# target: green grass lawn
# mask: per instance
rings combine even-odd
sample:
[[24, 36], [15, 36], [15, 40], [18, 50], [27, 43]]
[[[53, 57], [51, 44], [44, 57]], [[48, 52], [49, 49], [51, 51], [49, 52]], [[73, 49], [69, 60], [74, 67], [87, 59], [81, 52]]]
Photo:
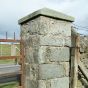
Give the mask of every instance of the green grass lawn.
[[[0, 56], [11, 56], [11, 44], [0, 44]], [[7, 59], [8, 60], [0, 60], [0, 64], [11, 64], [15, 63], [15, 60], [11, 60]], [[19, 55], [19, 51], [17, 50], [16, 51], [16, 55]], [[18, 47], [19, 50], [20, 45], [19, 47], [19, 44], [15, 45]]]
[[9, 44], [0, 44], [0, 55], [3, 55], [1, 56], [6, 55], [10, 55], [11, 53], [11, 45]]
[[[11, 56], [11, 44], [0, 44], [0, 56]], [[18, 88], [18, 82], [8, 82], [10, 83], [0, 84], [0, 88]], [[15, 60], [12, 60], [8, 59], [6, 60], [0, 60], [0, 64], [11, 64], [15, 63]], [[16, 51], [16, 55], [19, 55], [19, 51], [17, 49]], [[15, 45], [19, 48], [21, 46], [17, 45]]]
[[0, 84], [0, 88], [18, 88], [18, 82], [8, 82], [10, 83]]

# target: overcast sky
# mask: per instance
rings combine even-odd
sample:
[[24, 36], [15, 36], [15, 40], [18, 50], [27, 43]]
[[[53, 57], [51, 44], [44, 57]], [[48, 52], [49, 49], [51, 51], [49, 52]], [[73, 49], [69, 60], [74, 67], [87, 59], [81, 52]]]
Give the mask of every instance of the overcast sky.
[[19, 25], [18, 24], [18, 20], [23, 17], [31, 13], [32, 12], [45, 7], [53, 9], [60, 12], [65, 13], [68, 15], [70, 15], [74, 17], [75, 17], [75, 24], [83, 26], [86, 26], [87, 28], [88, 24], [88, 0], [0, 0], [0, 38], [5, 37], [5, 32], [8, 32], [10, 38], [12, 36], [14, 32], [16, 32], [16, 36], [19, 37], [20, 29]]

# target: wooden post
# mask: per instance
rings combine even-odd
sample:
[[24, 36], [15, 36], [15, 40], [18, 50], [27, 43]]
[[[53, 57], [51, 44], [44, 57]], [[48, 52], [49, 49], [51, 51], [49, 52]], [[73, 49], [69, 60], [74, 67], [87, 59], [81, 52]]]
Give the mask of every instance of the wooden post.
[[78, 76], [78, 66], [80, 59], [80, 52], [79, 51], [80, 47], [80, 43], [79, 45], [80, 41], [80, 36], [78, 34], [73, 36], [76, 38], [74, 38], [75, 44], [73, 48], [72, 49], [73, 53], [74, 53], [72, 57], [71, 55], [71, 79], [70, 88], [77, 88], [77, 84]]
[[80, 58], [79, 55], [79, 36], [77, 36], [76, 39], [75, 52], [74, 63], [73, 61], [74, 64], [74, 68], [73, 75], [74, 73], [73, 78], [73, 88], [77, 88], [77, 84], [78, 76], [78, 66]]

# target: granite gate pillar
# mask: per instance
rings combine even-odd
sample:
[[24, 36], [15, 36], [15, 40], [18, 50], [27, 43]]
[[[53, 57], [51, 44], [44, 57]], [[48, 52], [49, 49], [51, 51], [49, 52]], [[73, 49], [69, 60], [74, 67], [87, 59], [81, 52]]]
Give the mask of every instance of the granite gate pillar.
[[44, 8], [42, 9], [41, 9], [32, 13], [25, 17], [19, 20], [19, 23], [21, 27], [21, 34], [23, 41], [24, 39], [25, 47], [25, 71], [24, 69], [25, 75], [25, 88], [69, 88], [69, 78], [70, 56], [71, 38], [71, 25], [74, 20], [74, 18], [72, 17], [56, 11], [45, 8]]

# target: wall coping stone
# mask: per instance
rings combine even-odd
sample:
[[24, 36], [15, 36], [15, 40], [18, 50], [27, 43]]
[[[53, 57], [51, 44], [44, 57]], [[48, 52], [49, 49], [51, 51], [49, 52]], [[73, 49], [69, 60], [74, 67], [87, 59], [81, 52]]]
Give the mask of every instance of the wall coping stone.
[[46, 8], [42, 8], [42, 9], [36, 11], [24, 17], [19, 20], [18, 21], [19, 24], [21, 24], [27, 21], [35, 18], [36, 17], [41, 16], [45, 16], [57, 19], [64, 20], [65, 21], [74, 22], [74, 18], [72, 17], [57, 11]]

